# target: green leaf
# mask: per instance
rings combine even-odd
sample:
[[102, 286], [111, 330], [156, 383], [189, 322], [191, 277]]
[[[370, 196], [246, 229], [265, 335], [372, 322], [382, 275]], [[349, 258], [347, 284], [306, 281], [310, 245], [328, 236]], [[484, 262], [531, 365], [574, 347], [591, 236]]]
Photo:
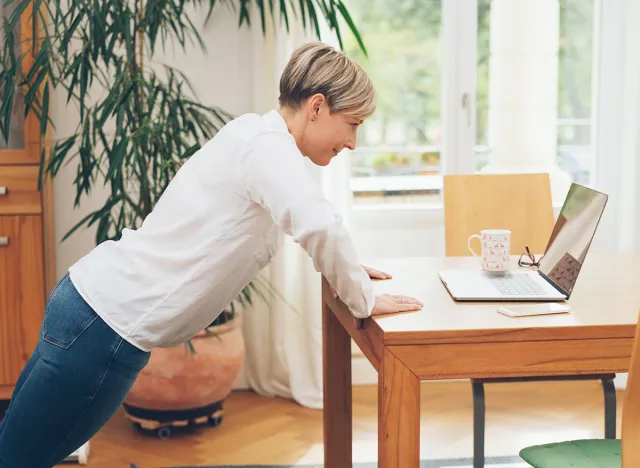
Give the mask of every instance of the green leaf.
[[82, 52], [83, 58], [79, 67], [80, 71], [80, 120], [83, 121], [87, 104], [85, 99], [87, 91], [89, 84], [89, 77], [91, 65], [88, 59], [88, 53], [86, 50]]
[[3, 124], [3, 132], [5, 135], [5, 142], [8, 142], [8, 133], [10, 128], [11, 116], [13, 107], [14, 99], [14, 92], [12, 82], [8, 82], [4, 90], [4, 98], [2, 104], [2, 110], [4, 123]]
[[100, 219], [96, 233], [96, 243], [99, 244], [107, 240], [108, 236], [108, 232], [110, 227], [110, 215], [106, 214], [99, 218]]
[[122, 195], [119, 195], [108, 200], [101, 208], [90, 213], [83, 218], [70, 229], [65, 235], [62, 240], [63, 241], [68, 238], [81, 227], [86, 224], [88, 228], [93, 225], [97, 221], [101, 219], [105, 214], [110, 213], [110, 211], [116, 204], [121, 202], [122, 198]]
[[[16, 27], [19, 23], [21, 19], [22, 15], [29, 4], [33, 0], [22, 0], [16, 7], [9, 20], [9, 30], [14, 31]], [[34, 29], [35, 34], [36, 29]]]
[[300, 10], [303, 29], [306, 29], [307, 25], [306, 24], [307, 19], [306, 10], [306, 0], [299, 0], [299, 6]]
[[335, 31], [338, 42], [341, 49], [345, 48], [344, 47], [342, 36], [339, 23], [337, 18], [334, 1], [330, 0], [331, 1], [330, 6], [327, 17], [331, 28]]
[[123, 160], [124, 160], [128, 144], [129, 144], [129, 139], [125, 137], [125, 138], [116, 143], [111, 151], [109, 151], [109, 168], [106, 175], [106, 179], [110, 179], [114, 177], [115, 173], [121, 169]]
[[38, 191], [42, 191], [43, 181], [43, 174], [46, 161], [46, 148], [42, 148], [40, 158], [40, 164], [38, 174]]
[[43, 96], [42, 112], [40, 118], [40, 134], [43, 135], [47, 132], [47, 126], [49, 118], [48, 119], [49, 101], [49, 83], [46, 83], [45, 86]]
[[51, 159], [48, 166], [48, 170], [52, 176], [55, 176], [65, 160], [66, 156], [76, 143], [77, 135], [74, 135], [61, 143], [57, 143], [54, 147], [52, 154]]
[[361, 36], [359, 32], [342, 0], [332, 0], [336, 2], [336, 5], [342, 16], [355, 37], [357, 42], [365, 56], [368, 57], [367, 50]]
[[286, 27], [286, 31], [289, 32], [290, 28], [288, 14], [286, 3], [286, 0], [280, 0], [280, 7], [281, 19], [284, 19]]
[[321, 34], [317, 13], [315, 7], [313, 3], [313, 0], [307, 0], [307, 4], [310, 18], [313, 22], [317, 38], [321, 38]]
[[212, 14], [213, 10], [215, 6], [216, 0], [209, 0], [209, 9], [206, 15], [205, 20], [205, 25], [209, 23], [208, 22]]
[[62, 36], [61, 41], [59, 48], [63, 51], [67, 51], [70, 42], [72, 37], [84, 18], [85, 17], [79, 14], [75, 18], [72, 22], [68, 29], [65, 29], [64, 35]]
[[40, 86], [46, 77], [47, 76], [47, 72], [46, 68], [42, 68], [39, 72], [38, 75], [33, 83], [29, 84], [29, 88], [25, 96], [25, 117], [27, 117], [30, 111], [35, 110], [39, 105], [39, 101], [37, 97], [37, 94]]
[[249, 11], [247, 7], [249, 0], [240, 0], [240, 14], [239, 25], [241, 28], [245, 20], [246, 21], [248, 26], [252, 25], [251, 24], [250, 21]]

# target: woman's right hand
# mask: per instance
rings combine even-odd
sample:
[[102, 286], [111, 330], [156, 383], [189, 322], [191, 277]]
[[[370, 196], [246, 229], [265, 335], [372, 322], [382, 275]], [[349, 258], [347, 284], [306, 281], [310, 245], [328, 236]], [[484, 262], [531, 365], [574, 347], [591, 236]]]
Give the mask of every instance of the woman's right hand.
[[[404, 312], [418, 311], [422, 309], [423, 303], [416, 299], [406, 296], [398, 295], [384, 294], [375, 297], [375, 303], [372, 311], [371, 316], [377, 316], [395, 313]], [[353, 318], [357, 329], [362, 328], [362, 323], [363, 319]]]
[[423, 306], [422, 302], [418, 301], [417, 299], [406, 296], [386, 294], [375, 297], [375, 303], [371, 316], [383, 315], [392, 313], [414, 311], [421, 310]]

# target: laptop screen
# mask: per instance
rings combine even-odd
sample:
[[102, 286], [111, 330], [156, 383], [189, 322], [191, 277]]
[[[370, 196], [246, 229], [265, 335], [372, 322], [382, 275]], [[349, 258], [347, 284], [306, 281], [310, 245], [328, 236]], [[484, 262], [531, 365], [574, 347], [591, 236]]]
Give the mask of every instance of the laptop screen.
[[608, 199], [607, 195], [577, 184], [572, 184], [566, 198], [548, 243], [545, 254], [540, 264], [539, 271], [552, 283], [565, 294], [570, 295], [574, 286]]

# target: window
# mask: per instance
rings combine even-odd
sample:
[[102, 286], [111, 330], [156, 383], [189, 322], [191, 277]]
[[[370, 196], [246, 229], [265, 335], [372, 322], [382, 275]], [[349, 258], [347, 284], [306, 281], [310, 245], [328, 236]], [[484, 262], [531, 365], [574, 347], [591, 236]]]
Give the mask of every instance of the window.
[[588, 185], [592, 184], [594, 179], [593, 167], [595, 163], [591, 147], [592, 141], [592, 101], [594, 49], [594, 27], [595, 9], [594, 0], [560, 0], [559, 84], [558, 117], [558, 162], [560, 167], [571, 174], [575, 182]]
[[351, 168], [352, 172], [351, 184], [355, 202], [364, 204], [395, 203], [428, 203], [439, 198], [440, 187], [441, 99], [442, 66], [441, 13], [440, 0], [401, 1], [381, 0], [348, 0], [348, 6], [366, 42], [369, 55], [367, 60], [352, 38], [345, 45], [345, 52], [365, 68], [374, 82], [378, 93], [378, 107], [373, 117], [364, 123], [358, 133], [358, 150], [352, 154]]
[[[369, 58], [363, 56], [352, 37], [347, 38], [344, 51], [365, 68], [375, 83], [379, 98], [377, 113], [359, 129], [358, 148], [352, 153], [351, 184], [354, 204], [440, 204], [441, 173], [501, 170], [519, 170], [544, 169], [556, 164], [576, 182], [589, 184], [592, 179], [591, 121], [594, 0], [561, 0], [557, 3], [526, 0], [515, 2], [483, 0], [419, 0], [347, 0], [347, 4], [369, 50]], [[448, 138], [455, 141], [454, 145], [442, 143]], [[525, 28], [513, 27], [524, 23]]]

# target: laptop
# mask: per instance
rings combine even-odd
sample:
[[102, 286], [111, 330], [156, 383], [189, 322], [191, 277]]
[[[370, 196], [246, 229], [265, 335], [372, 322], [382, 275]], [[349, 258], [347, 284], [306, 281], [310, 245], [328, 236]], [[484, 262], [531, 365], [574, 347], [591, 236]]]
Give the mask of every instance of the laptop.
[[575, 183], [570, 188], [549, 240], [544, 254], [537, 270], [520, 269], [499, 273], [476, 270], [450, 270], [438, 272], [440, 279], [455, 301], [562, 301], [570, 298], [608, 199], [607, 195]]

